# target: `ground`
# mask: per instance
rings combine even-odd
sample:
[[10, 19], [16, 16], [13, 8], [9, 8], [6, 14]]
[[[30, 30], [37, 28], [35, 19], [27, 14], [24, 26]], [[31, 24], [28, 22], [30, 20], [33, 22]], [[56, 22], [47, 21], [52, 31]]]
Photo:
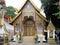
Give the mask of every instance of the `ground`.
[[[14, 42], [10, 42], [10, 45], [60, 45], [60, 41], [59, 43], [49, 43], [51, 44], [44, 42], [46, 43], [39, 42], [41, 43], [35, 43], [33, 40], [33, 36], [27, 37], [29, 36], [25, 36], [23, 39], [22, 43]], [[53, 42], [53, 41], [52, 40], [52, 42]]]
[[14, 42], [10, 42], [10, 45], [60, 45], [60, 44], [54, 44], [42, 43], [20, 43]]

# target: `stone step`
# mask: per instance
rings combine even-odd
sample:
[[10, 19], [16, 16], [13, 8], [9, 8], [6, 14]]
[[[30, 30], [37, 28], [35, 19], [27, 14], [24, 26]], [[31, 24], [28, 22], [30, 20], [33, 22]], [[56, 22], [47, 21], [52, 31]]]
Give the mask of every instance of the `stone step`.
[[34, 43], [34, 36], [24, 36], [23, 38], [23, 42], [26, 43]]

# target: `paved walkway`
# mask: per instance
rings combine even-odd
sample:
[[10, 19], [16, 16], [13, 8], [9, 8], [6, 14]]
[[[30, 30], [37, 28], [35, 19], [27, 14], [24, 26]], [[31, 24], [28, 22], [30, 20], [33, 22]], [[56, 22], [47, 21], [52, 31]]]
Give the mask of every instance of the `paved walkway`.
[[10, 45], [60, 45], [58, 42], [58, 44], [54, 43], [53, 44], [43, 43], [39, 42], [41, 43], [34, 43], [34, 37], [30, 36], [31, 37], [28, 37], [27, 36], [23, 38], [23, 42], [22, 43], [14, 42], [10, 42]]
[[20, 43], [14, 42], [10, 42], [10, 45], [60, 45], [60, 44], [54, 44], [42, 43]]

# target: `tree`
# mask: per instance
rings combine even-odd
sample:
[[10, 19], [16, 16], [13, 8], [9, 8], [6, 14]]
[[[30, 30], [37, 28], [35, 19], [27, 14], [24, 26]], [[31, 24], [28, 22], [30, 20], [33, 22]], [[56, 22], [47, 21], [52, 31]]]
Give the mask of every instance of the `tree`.
[[15, 8], [11, 6], [7, 6], [9, 7], [6, 7], [7, 11], [7, 15], [11, 16], [13, 19], [16, 15], [15, 12], [16, 12]]
[[[50, 17], [50, 12], [49, 12], [51, 4], [50, 6], [50, 0], [41, 0], [42, 5], [42, 9], [43, 8], [47, 18], [48, 20]], [[49, 16], [48, 17], [48, 15], [49, 15]]]
[[59, 19], [60, 17], [60, 7], [59, 2], [55, 2], [57, 3], [54, 3], [54, 5], [57, 5], [58, 12], [53, 14], [53, 15], [58, 16]]
[[[57, 5], [55, 4], [58, 4], [59, 0], [41, 0], [42, 6], [46, 15], [46, 17], [49, 21], [51, 19], [56, 28], [59, 27], [60, 27], [59, 23], [60, 25], [59, 21], [60, 22], [59, 20], [60, 20], [60, 19], [58, 19], [60, 17], [59, 13], [60, 15], [60, 7]], [[47, 23], [47, 25], [48, 25], [48, 24]]]

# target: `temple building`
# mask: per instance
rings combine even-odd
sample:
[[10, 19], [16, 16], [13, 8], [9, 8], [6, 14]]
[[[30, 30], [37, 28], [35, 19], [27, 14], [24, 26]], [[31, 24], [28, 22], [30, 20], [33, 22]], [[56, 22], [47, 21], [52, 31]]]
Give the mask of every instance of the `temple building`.
[[37, 7], [32, 0], [25, 0], [25, 1], [20, 8], [18, 12], [18, 16], [17, 14], [10, 23], [11, 24], [14, 26], [14, 34], [15, 36], [18, 32], [22, 32], [24, 36], [35, 36], [33, 35], [38, 34], [42, 32], [43, 33], [44, 33], [45, 23], [48, 22], [49, 22], [40, 12], [40, 11]]

